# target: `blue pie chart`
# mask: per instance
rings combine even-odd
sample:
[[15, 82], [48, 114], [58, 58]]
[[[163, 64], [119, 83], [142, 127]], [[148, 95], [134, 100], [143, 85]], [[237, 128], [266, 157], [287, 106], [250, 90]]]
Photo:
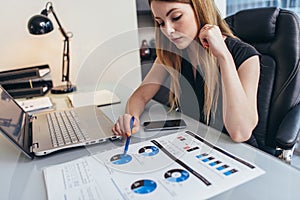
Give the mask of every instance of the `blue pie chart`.
[[140, 149], [139, 149], [138, 153], [144, 156], [152, 156], [156, 155], [159, 151], [159, 149], [157, 147], [153, 146], [146, 146], [144, 147]]
[[135, 182], [131, 185], [131, 189], [134, 193], [141, 194], [145, 194], [153, 192], [157, 187], [156, 181], [155, 183], [154, 181], [147, 179], [143, 179], [145, 180], [139, 180]]
[[186, 171], [182, 169], [174, 169], [167, 171], [164, 175], [165, 179], [171, 182], [182, 182], [188, 179], [189, 177], [189, 173]]
[[118, 165], [122, 165], [127, 163], [131, 161], [132, 160], [132, 156], [131, 156], [128, 154], [116, 154], [118, 155], [114, 155], [113, 158], [112, 156], [110, 160], [113, 164]]

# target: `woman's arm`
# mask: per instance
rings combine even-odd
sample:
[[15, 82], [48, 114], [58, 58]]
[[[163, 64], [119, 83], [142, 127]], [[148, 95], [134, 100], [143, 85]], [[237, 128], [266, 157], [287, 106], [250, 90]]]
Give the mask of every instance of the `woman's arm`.
[[133, 131], [134, 132], [138, 131], [139, 127], [139, 117], [144, 110], [146, 104], [150, 101], [160, 88], [167, 75], [167, 72], [157, 59], [156, 59], [151, 69], [144, 79], [140, 86], [138, 87], [130, 97], [126, 105], [125, 114], [120, 116], [112, 129], [115, 134], [119, 135], [130, 134], [130, 128], [129, 126], [131, 117], [134, 116], [136, 120], [135, 120], [134, 124]]
[[237, 142], [241, 142], [245, 141], [249, 139], [251, 135], [253, 130], [257, 124], [258, 120], [257, 103], [257, 92], [259, 76], [259, 56], [253, 56], [244, 61], [240, 66], [238, 71], [236, 71], [234, 63], [231, 54], [226, 58], [222, 58], [218, 59], [220, 64], [222, 84], [223, 96], [223, 112], [224, 124], [232, 139]]
[[199, 37], [202, 44], [205, 48], [210, 48], [214, 56], [217, 58], [221, 73], [223, 105], [223, 120], [226, 128], [233, 141], [242, 142], [249, 139], [258, 121], [257, 102], [257, 92], [260, 69], [259, 56], [253, 56], [249, 58], [242, 63], [237, 71], [233, 58], [226, 45], [224, 39], [218, 26], [210, 25], [207, 24], [201, 29]]

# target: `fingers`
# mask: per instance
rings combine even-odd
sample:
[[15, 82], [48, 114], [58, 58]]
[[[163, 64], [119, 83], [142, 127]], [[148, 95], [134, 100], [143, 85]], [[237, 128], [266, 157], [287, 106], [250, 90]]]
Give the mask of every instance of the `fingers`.
[[202, 31], [207, 30], [214, 27], [215, 26], [210, 24], [206, 24], [202, 27], [201, 31], [202, 29]]
[[120, 116], [119, 117], [112, 130], [113, 130], [113, 132], [117, 135], [124, 136], [126, 132], [125, 133], [124, 123], [125, 125], [124, 121], [124, 117], [125, 119], [124, 115]]
[[135, 118], [133, 127], [131, 133], [130, 125], [130, 121], [132, 116], [129, 114], [125, 114], [120, 116], [115, 124], [112, 128], [112, 130], [116, 135], [125, 136], [125, 135], [130, 136], [132, 132], [132, 134], [136, 133], [139, 129], [139, 119], [137, 118]]
[[123, 135], [121, 129], [120, 131], [120, 126], [118, 122], [116, 122], [112, 129], [113, 132], [117, 135], [122, 136]]
[[206, 38], [200, 38], [200, 41], [202, 45], [205, 49], [209, 48], [209, 44]]
[[199, 34], [199, 38], [202, 45], [205, 49], [209, 48], [209, 31], [211, 30], [216, 26], [209, 24], [205, 24], [201, 29]]

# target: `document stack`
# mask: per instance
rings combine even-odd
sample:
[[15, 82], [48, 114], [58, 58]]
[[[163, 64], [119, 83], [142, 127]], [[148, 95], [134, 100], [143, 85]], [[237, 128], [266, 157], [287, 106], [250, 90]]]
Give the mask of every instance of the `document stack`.
[[42, 96], [48, 92], [52, 88], [53, 84], [50, 75], [50, 70], [49, 65], [41, 65], [37, 66], [8, 70], [4, 71], [0, 71], [0, 83], [4, 89], [6, 89], [12, 97], [17, 98], [29, 98], [38, 96]]

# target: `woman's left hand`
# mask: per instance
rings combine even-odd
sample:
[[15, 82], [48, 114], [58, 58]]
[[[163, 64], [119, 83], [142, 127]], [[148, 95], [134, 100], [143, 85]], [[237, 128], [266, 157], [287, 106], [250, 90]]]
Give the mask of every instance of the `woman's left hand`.
[[203, 47], [207, 49], [208, 48], [211, 50], [212, 54], [218, 58], [220, 56], [226, 52], [227, 48], [225, 42], [224, 43], [224, 38], [218, 26], [209, 24], [207, 24], [202, 27], [198, 36]]

